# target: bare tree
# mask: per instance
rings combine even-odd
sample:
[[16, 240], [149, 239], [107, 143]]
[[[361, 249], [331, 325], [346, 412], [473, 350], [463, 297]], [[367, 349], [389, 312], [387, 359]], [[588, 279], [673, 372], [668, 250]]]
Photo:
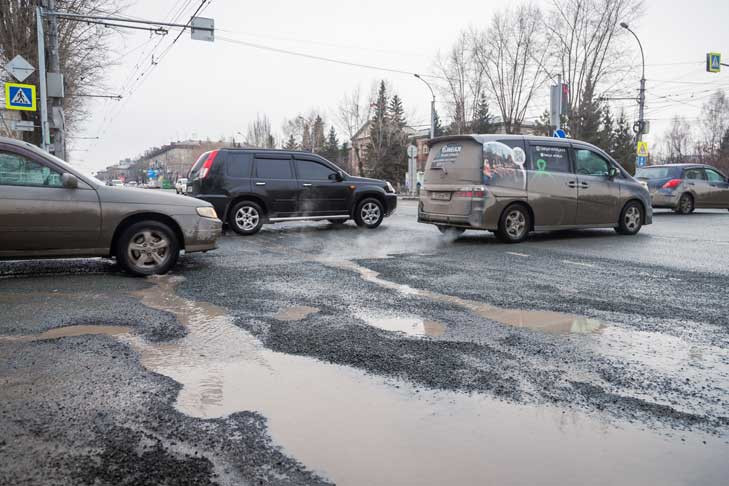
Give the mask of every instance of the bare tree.
[[[77, 95], [90, 92], [102, 85], [104, 72], [108, 67], [109, 37], [115, 30], [94, 24], [90, 24], [59, 18], [59, 51], [61, 71], [64, 75], [65, 95], [63, 102], [66, 132], [72, 132], [77, 124], [86, 115], [85, 106], [86, 99]], [[37, 69], [27, 81], [31, 84], [38, 84], [38, 69], [36, 19], [35, 9], [39, 2], [35, 0], [3, 0], [0, 5], [0, 60], [3, 64], [17, 55], [21, 55]], [[56, 10], [93, 15], [118, 13], [120, 4], [115, 0], [56, 0]], [[40, 144], [40, 132], [24, 132], [25, 140]], [[22, 112], [24, 119], [33, 120], [39, 125], [39, 112]]]
[[547, 41], [542, 34], [541, 11], [535, 5], [523, 4], [515, 8], [505, 10], [495, 13], [488, 27], [474, 36], [474, 54], [483, 71], [486, 86], [498, 106], [506, 133], [519, 133], [529, 105], [537, 89], [543, 85], [546, 76], [542, 67], [548, 51]]
[[[619, 84], [625, 79], [625, 75], [631, 68], [631, 53], [636, 53], [636, 45], [630, 44], [629, 46], [619, 40], [628, 33], [619, 26], [619, 22], [637, 18], [642, 11], [642, 0], [552, 0], [551, 12], [544, 23], [550, 42], [552, 55], [551, 64], [569, 86], [569, 98], [570, 114], [579, 112], [587, 88], [592, 86], [592, 92], [599, 93], [615, 87], [615, 81]], [[593, 101], [585, 99], [588, 103]]]
[[665, 158], [667, 163], [680, 163], [685, 162], [691, 148], [692, 140], [691, 128], [685, 118], [678, 116], [674, 116], [668, 129], [665, 133], [663, 139], [665, 151]]
[[729, 129], [729, 99], [723, 90], [717, 90], [706, 102], [702, 108], [700, 120], [701, 135], [697, 145], [697, 151], [702, 160], [710, 163], [714, 163], [718, 160], [721, 143], [724, 136]]
[[353, 155], [352, 166], [350, 169], [356, 169], [358, 174], [363, 174], [364, 169], [363, 164], [363, 155], [361, 152], [359, 144], [352, 142], [355, 136], [364, 126], [370, 120], [372, 107], [372, 97], [363, 96], [359, 87], [348, 93], [343, 96], [338, 105], [336, 113], [336, 119], [341, 131], [345, 133], [350, 144]]
[[439, 91], [448, 104], [446, 112], [452, 120], [451, 131], [460, 134], [470, 130], [470, 123], [474, 118], [483, 94], [484, 84], [484, 69], [474, 56], [474, 38], [478, 38], [478, 33], [462, 31], [446, 56], [437, 55], [435, 71], [444, 80], [439, 86]]
[[249, 123], [245, 139], [246, 144], [259, 148], [275, 148], [276, 142], [271, 130], [271, 126], [270, 121], [266, 115], [257, 114], [256, 118], [257, 119]]
[[315, 152], [320, 151], [324, 143], [324, 133], [323, 128], [326, 124], [326, 120], [319, 110], [311, 109], [307, 115], [299, 114], [295, 118], [284, 121], [282, 129], [285, 139], [290, 141], [292, 137], [301, 149], [306, 151]]

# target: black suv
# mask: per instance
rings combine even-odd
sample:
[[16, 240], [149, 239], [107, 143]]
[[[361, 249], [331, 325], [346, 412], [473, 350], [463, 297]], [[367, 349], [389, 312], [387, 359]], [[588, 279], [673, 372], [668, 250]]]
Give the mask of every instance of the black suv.
[[233, 230], [242, 235], [256, 234], [264, 223], [304, 220], [328, 220], [335, 225], [353, 218], [360, 227], [375, 228], [396, 209], [397, 198], [391, 183], [384, 181], [350, 176], [322, 157], [310, 153], [268, 149], [226, 149], [213, 150], [201, 155], [190, 170], [187, 189], [189, 195], [212, 203], [221, 219], [227, 222]]

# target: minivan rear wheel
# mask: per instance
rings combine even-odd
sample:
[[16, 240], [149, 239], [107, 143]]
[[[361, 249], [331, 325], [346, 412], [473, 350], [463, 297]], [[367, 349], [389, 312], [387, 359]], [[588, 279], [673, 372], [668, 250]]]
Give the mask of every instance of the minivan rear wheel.
[[129, 273], [136, 276], [146, 276], [156, 274], [165, 274], [177, 261], [179, 254], [179, 241], [175, 234], [166, 224], [156, 221], [142, 221], [132, 225], [123, 231], [118, 241], [116, 252], [117, 261], [122, 268]]
[[508, 243], [516, 243], [524, 241], [527, 237], [531, 226], [531, 219], [528, 210], [523, 206], [518, 204], [507, 207], [503, 212], [501, 216], [498, 229], [496, 233], [497, 237], [502, 241]]
[[631, 201], [626, 204], [621, 213], [619, 224], [615, 229], [619, 234], [628, 235], [633, 235], [639, 232], [643, 223], [643, 208], [641, 204], [635, 201]]
[[358, 226], [373, 229], [378, 227], [382, 222], [384, 218], [384, 208], [381, 202], [374, 198], [364, 198], [357, 206], [355, 213], [355, 221]]
[[232, 229], [237, 233], [241, 235], [252, 235], [260, 231], [263, 224], [264, 213], [261, 207], [256, 203], [252, 201], [241, 201], [233, 206], [229, 213], [228, 222]]

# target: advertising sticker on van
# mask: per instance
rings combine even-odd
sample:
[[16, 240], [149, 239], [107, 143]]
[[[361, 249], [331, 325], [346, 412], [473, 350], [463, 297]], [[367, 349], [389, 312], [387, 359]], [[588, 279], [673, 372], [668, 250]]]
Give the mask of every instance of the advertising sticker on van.
[[503, 143], [495, 141], [491, 141], [483, 144], [483, 183], [488, 185], [520, 189], [526, 189], [526, 174], [524, 166], [526, 159], [526, 155], [523, 149], [518, 147], [512, 148]]
[[453, 164], [463, 149], [463, 145], [458, 143], [449, 143], [440, 147], [439, 151], [434, 157], [431, 163], [431, 168], [443, 168], [447, 164]]

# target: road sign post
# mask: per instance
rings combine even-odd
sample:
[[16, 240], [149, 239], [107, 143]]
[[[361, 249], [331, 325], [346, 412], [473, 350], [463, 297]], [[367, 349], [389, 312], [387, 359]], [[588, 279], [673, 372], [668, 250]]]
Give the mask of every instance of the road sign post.
[[706, 54], [706, 68], [707, 72], [715, 73], [719, 73], [721, 65], [722, 65], [721, 60], [721, 54], [716, 52], [710, 52]]
[[412, 144], [407, 147], [408, 163], [408, 180], [409, 190], [412, 195], [416, 194], [417, 176], [417, 165], [416, 161], [417, 151], [417, 147]]

